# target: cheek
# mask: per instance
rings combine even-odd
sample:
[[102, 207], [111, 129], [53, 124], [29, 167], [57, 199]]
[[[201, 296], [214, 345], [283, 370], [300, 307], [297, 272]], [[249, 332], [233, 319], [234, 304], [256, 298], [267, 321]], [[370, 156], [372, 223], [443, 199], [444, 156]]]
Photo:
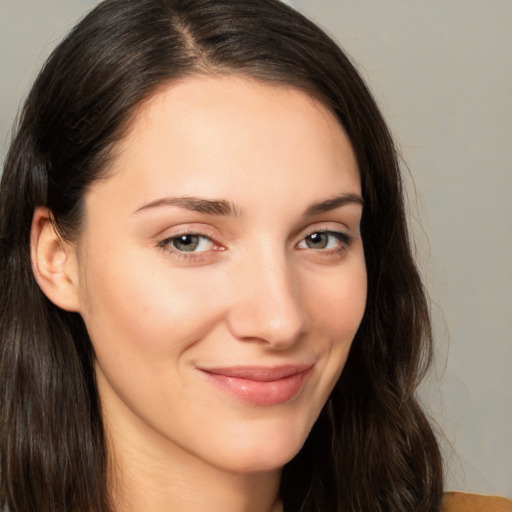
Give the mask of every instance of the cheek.
[[311, 299], [309, 308], [312, 321], [317, 335], [311, 337], [311, 342], [318, 347], [318, 351], [323, 351], [325, 358], [322, 370], [325, 385], [320, 387], [329, 394], [343, 371], [349, 352], [365, 311], [367, 292], [367, 281], [364, 261], [362, 257], [356, 264], [348, 266], [341, 272], [335, 273], [328, 279], [322, 282], [322, 286], [317, 282], [308, 295]]
[[[190, 360], [190, 354], [216, 323], [219, 316], [218, 308], [211, 294], [205, 293], [205, 288], [213, 284], [195, 274], [173, 272], [165, 265], [142, 265], [142, 258], [131, 258], [125, 254], [121, 265], [93, 265], [91, 260], [87, 271], [86, 308], [83, 316], [95, 351], [98, 383], [106, 407], [123, 415], [129, 410], [140, 416], [147, 424], [164, 424], [170, 418], [162, 412], [162, 404], [167, 404], [169, 408], [178, 407], [190, 386], [187, 370]], [[160, 411], [156, 417], [152, 411]]]
[[366, 307], [367, 289], [367, 280], [364, 259], [340, 272], [327, 276], [320, 282], [311, 281], [310, 291], [306, 294], [309, 298], [309, 308], [312, 319], [321, 329], [325, 329], [333, 343], [340, 343], [344, 345], [351, 342], [360, 324]]
[[102, 259], [90, 258], [82, 281], [86, 283], [82, 293], [83, 316], [99, 360], [108, 360], [120, 364], [123, 360], [139, 366], [142, 361], [152, 361], [157, 367], [166, 365], [171, 360], [168, 356], [175, 356], [198, 340], [216, 320], [219, 312], [211, 294], [204, 293], [208, 283], [197, 274], [173, 272], [164, 265], [151, 261], [144, 264], [142, 259], [125, 253], [107, 262]]

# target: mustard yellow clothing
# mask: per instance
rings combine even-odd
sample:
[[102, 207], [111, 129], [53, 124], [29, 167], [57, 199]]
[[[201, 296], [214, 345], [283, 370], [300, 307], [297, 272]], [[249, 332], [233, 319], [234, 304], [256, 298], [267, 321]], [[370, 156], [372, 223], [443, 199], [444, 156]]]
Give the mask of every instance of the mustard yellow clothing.
[[492, 496], [455, 492], [449, 492], [445, 494], [443, 505], [443, 512], [512, 512], [512, 501], [502, 497], [496, 496]]

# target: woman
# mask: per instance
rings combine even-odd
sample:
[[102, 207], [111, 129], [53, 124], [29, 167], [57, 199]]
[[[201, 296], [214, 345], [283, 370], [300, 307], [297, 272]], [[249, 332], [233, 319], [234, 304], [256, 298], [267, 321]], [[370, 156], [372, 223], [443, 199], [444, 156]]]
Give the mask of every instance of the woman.
[[94, 9], [53, 53], [29, 95], [5, 164], [1, 187], [1, 426], [0, 506], [12, 511], [244, 510], [249, 511], [440, 511], [443, 491], [440, 454], [434, 434], [413, 394], [432, 357], [427, 303], [409, 247], [396, 154], [390, 135], [368, 90], [344, 54], [319, 29], [291, 9], [273, 0], [107, 0]]

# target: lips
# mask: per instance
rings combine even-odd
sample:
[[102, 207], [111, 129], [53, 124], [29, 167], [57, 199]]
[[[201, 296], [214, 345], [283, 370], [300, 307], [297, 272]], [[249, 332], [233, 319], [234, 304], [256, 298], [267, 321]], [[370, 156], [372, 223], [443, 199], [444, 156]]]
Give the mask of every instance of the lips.
[[213, 384], [237, 399], [256, 406], [269, 406], [281, 404], [290, 401], [299, 394], [303, 387], [313, 365], [288, 365], [273, 367], [251, 366], [244, 366], [221, 368], [200, 369], [210, 380]]

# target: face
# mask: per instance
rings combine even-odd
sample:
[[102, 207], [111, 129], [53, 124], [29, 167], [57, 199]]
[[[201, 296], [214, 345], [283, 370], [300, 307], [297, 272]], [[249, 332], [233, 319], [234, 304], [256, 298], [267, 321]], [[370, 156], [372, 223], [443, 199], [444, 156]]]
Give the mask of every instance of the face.
[[345, 133], [331, 113], [305, 93], [282, 86], [264, 84], [240, 77], [191, 77], [158, 93], [139, 109], [127, 138], [121, 143], [109, 178], [95, 182], [86, 195], [85, 224], [77, 245], [79, 307], [95, 349], [98, 388], [112, 440], [175, 457], [182, 456], [235, 473], [278, 469], [292, 458], [301, 447], [341, 373], [366, 304], [366, 272], [359, 226], [362, 211], [360, 179], [355, 158]]

